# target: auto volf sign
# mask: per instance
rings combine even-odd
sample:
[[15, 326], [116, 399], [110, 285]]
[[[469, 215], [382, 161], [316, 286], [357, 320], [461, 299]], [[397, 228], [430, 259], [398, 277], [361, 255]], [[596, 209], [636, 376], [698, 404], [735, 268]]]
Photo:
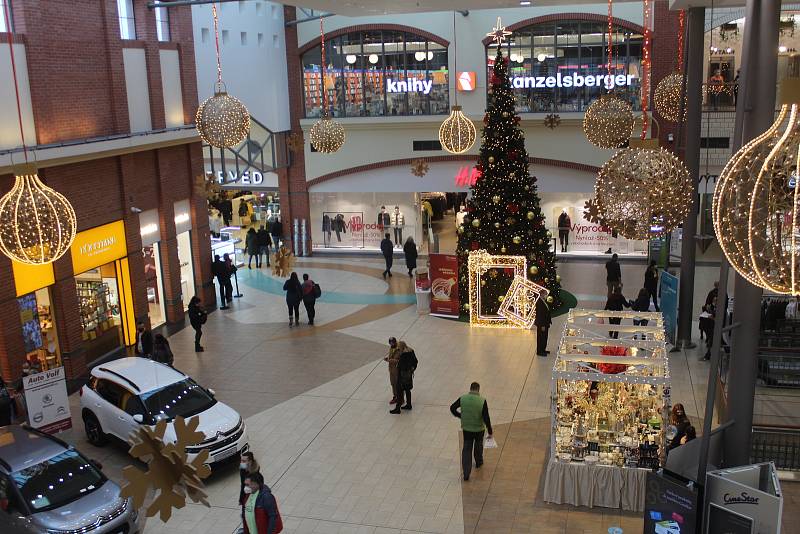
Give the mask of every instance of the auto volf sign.
[[56, 433], [71, 428], [72, 424], [64, 371], [63, 367], [56, 368], [24, 377], [23, 382], [28, 421], [31, 426], [47, 433]]

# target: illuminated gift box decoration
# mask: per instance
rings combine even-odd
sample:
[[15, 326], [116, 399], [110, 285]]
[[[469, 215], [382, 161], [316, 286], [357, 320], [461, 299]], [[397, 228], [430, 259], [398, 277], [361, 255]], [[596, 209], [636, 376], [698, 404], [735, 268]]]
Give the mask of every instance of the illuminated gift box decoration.
[[549, 293], [549, 290], [530, 281], [523, 276], [515, 276], [515, 277], [503, 302], [498, 310], [498, 314], [513, 323], [520, 328], [531, 329], [534, 325], [536, 313], [536, 304], [538, 299], [546, 299]]
[[[475, 251], [470, 251], [468, 259], [470, 324], [474, 326], [497, 327], [514, 328], [519, 326], [502, 315], [488, 315], [482, 313], [481, 294], [481, 278], [489, 271], [493, 269], [509, 269], [513, 271], [514, 278], [525, 278], [527, 264], [525, 256], [493, 255], [482, 249]], [[518, 304], [515, 308], [520, 308], [522, 304]]]

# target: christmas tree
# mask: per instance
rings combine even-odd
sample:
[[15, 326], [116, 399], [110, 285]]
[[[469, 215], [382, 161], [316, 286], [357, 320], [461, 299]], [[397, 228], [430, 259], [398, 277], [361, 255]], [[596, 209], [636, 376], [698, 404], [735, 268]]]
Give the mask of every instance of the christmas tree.
[[[498, 48], [489, 82], [488, 108], [485, 115], [479, 159], [475, 167], [482, 175], [472, 187], [472, 197], [467, 204], [467, 214], [462, 225], [458, 228], [459, 294], [463, 296], [461, 312], [468, 313], [469, 277], [467, 265], [469, 251], [483, 249], [494, 255], [526, 256], [528, 266], [527, 279], [550, 290], [548, 303], [552, 310], [560, 306], [560, 279], [556, 273], [555, 254], [550, 248], [551, 235], [546, 226], [537, 192], [536, 177], [529, 176], [528, 157], [524, 142], [524, 134], [519, 126], [520, 118], [515, 111], [515, 100], [508, 77], [508, 60]], [[513, 280], [512, 269], [492, 269], [481, 278], [481, 314], [495, 315]]]

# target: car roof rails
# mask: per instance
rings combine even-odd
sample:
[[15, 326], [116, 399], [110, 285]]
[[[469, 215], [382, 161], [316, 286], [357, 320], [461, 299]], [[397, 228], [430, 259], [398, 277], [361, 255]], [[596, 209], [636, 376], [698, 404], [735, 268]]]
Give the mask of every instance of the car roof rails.
[[108, 373], [116, 377], [130, 385], [130, 386], [136, 390], [136, 392], [140, 392], [140, 388], [132, 381], [126, 377], [116, 372], [105, 367], [99, 367], [98, 370]]

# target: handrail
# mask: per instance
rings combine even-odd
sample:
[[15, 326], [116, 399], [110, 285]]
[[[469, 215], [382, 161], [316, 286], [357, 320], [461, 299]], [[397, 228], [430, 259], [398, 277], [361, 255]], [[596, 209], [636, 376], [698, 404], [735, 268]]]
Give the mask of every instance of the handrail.
[[[275, 132], [250, 115], [251, 127], [245, 140], [237, 147], [221, 149], [204, 143], [203, 148], [208, 150], [208, 156], [211, 172], [215, 174], [218, 170], [227, 175], [229, 166], [228, 160], [232, 159], [236, 175], [239, 176], [252, 170], [263, 173], [268, 172], [274, 172], [279, 169], [288, 167], [290, 163], [290, 153], [285, 140], [290, 132], [286, 131]], [[263, 130], [264, 136], [263, 140], [252, 138], [257, 130]], [[219, 162], [219, 170], [216, 164], [217, 158]]]

